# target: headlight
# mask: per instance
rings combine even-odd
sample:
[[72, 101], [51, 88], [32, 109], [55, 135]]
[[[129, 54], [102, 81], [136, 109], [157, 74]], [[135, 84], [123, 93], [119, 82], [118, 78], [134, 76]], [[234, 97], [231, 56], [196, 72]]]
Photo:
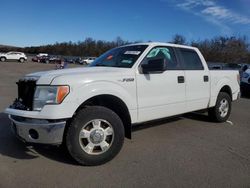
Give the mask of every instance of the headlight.
[[60, 104], [68, 94], [69, 92], [69, 86], [37, 86], [35, 91], [33, 103], [33, 110], [35, 111], [39, 111], [47, 104]]
[[242, 76], [244, 78], [248, 78], [249, 74], [245, 72], [244, 72]]

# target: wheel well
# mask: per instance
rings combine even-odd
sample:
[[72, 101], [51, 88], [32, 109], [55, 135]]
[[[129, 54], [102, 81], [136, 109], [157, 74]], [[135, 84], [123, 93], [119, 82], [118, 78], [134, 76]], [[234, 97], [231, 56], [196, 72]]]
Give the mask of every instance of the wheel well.
[[227, 85], [226, 85], [222, 87], [220, 91], [220, 92], [224, 92], [228, 94], [229, 94], [229, 95], [232, 101], [232, 93], [231, 88]]
[[76, 111], [77, 114], [77, 111], [87, 106], [103, 106], [110, 109], [116, 113], [121, 119], [123, 123], [125, 131], [125, 136], [130, 139], [131, 139], [131, 119], [128, 108], [127, 107], [125, 103], [119, 98], [115, 96], [111, 95], [99, 95], [89, 99], [79, 106], [79, 107]]

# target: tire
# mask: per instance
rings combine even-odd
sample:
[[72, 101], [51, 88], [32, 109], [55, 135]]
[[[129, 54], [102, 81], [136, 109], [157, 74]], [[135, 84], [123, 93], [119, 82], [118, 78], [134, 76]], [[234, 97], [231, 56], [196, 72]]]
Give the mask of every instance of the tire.
[[124, 139], [124, 127], [122, 122], [118, 115], [109, 109], [104, 107], [98, 106], [91, 106], [84, 108], [78, 112], [70, 124], [66, 133], [66, 146], [70, 154], [76, 161], [82, 165], [91, 166], [104, 164], [114, 158], [118, 154], [121, 149], [123, 145]]
[[1, 62], [5, 62], [6, 60], [6, 58], [5, 57], [1, 57], [0, 60]]
[[216, 104], [215, 107], [211, 108], [208, 110], [208, 114], [211, 120], [217, 122], [225, 122], [229, 118], [231, 111], [231, 98], [228, 94], [224, 92], [220, 92], [217, 98]]
[[25, 59], [24, 58], [20, 58], [19, 61], [20, 63], [24, 63]]

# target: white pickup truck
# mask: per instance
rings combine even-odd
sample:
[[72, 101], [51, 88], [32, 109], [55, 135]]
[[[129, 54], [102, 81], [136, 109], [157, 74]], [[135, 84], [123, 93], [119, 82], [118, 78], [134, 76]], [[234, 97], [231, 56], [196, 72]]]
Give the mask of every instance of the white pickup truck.
[[123, 145], [124, 137], [131, 138], [131, 126], [140, 123], [199, 110], [207, 109], [209, 115], [214, 121], [223, 122], [228, 119], [231, 109], [231, 102], [237, 99], [240, 93], [239, 82], [239, 73], [235, 71], [220, 70], [210, 71], [202, 55], [198, 49], [193, 47], [163, 43], [139, 43], [115, 48], [105, 53], [94, 61], [89, 67], [58, 70], [28, 74], [18, 81], [18, 97], [10, 107], [5, 110], [12, 122], [12, 127], [17, 136], [23, 141], [31, 143], [53, 144], [58, 145], [65, 143], [69, 152], [75, 160], [84, 165], [97, 165], [105, 163], [117, 155]]

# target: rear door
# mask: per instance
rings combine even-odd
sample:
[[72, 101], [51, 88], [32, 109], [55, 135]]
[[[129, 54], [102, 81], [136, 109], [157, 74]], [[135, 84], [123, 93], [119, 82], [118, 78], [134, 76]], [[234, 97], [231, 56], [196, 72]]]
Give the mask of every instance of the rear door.
[[192, 49], [180, 48], [177, 49], [177, 50], [181, 59], [184, 70], [185, 75], [186, 89], [186, 108], [187, 112], [192, 111], [203, 109], [207, 108], [208, 106], [210, 95], [210, 85], [209, 70], [205, 67], [204, 67], [200, 58], [196, 51]]
[[161, 73], [155, 73], [149, 74], [137, 73], [137, 87], [138, 109], [138, 121], [141, 122], [161, 118], [178, 114], [185, 112], [185, 91], [184, 72], [180, 64], [175, 55], [173, 48], [165, 46], [158, 46], [151, 49], [150, 51], [143, 60], [141, 64], [147, 64], [148, 61], [153, 58], [158, 59], [164, 58], [164, 61], [166, 66], [166, 70]]

